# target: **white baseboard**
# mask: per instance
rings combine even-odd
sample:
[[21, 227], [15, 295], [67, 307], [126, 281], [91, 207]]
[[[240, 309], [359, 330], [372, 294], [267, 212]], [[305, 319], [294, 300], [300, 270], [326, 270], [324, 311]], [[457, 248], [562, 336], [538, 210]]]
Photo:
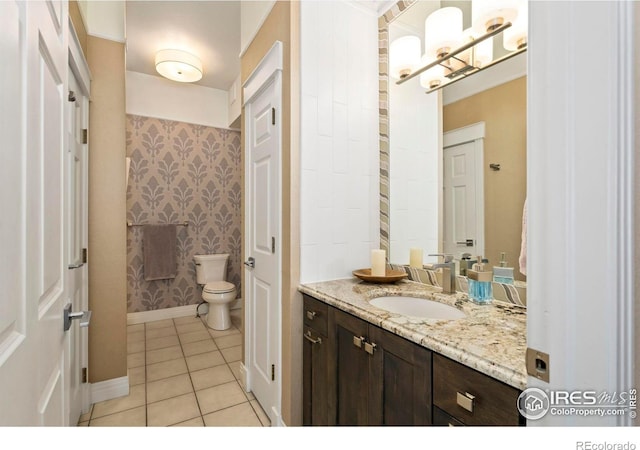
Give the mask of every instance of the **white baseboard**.
[[[131, 313], [127, 313], [127, 324], [131, 325], [153, 321], [182, 317], [192, 315], [195, 317], [197, 305], [189, 305], [156, 310]], [[199, 312], [204, 313], [206, 309], [203, 305]]]
[[92, 404], [128, 395], [129, 393], [129, 383], [128, 376], [125, 376], [91, 384], [91, 391], [90, 396]]
[[[156, 310], [131, 313], [127, 313], [127, 324], [132, 325], [154, 321], [183, 317], [193, 315], [195, 318], [196, 312], [197, 304], [189, 305], [177, 307], [167, 308]], [[231, 310], [242, 308], [243, 303], [242, 298], [238, 298], [229, 305]], [[200, 315], [205, 315], [208, 311], [208, 304], [203, 304], [199, 310]]]
[[276, 426], [281, 427], [285, 427], [287, 426], [285, 422], [283, 420], [281, 415], [274, 408], [274, 412], [276, 416]]
[[242, 388], [246, 391], [247, 391], [247, 371], [246, 367], [243, 362], [241, 362], [239, 371], [240, 373], [240, 377], [239, 381]]

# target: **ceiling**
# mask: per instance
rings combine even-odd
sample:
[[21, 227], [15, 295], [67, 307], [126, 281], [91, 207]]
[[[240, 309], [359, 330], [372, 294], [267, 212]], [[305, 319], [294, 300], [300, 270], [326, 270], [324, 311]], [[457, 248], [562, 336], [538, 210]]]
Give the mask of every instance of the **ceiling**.
[[204, 73], [203, 77], [197, 84], [217, 89], [228, 90], [240, 71], [240, 1], [134, 1], [128, 0], [126, 4], [126, 12], [127, 70], [158, 76], [154, 62], [156, 51], [163, 49], [178, 49], [188, 51], [201, 59]]

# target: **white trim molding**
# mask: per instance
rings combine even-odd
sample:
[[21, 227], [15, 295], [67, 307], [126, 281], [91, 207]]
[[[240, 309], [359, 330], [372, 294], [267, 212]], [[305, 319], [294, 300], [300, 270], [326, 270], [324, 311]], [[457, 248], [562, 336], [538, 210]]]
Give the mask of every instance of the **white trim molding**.
[[120, 397], [127, 396], [129, 393], [129, 382], [128, 375], [123, 377], [115, 378], [91, 384], [91, 403], [95, 404], [99, 402], [109, 400]]
[[243, 86], [243, 106], [251, 102], [253, 98], [270, 79], [275, 76], [276, 72], [281, 72], [283, 69], [283, 45], [281, 41], [276, 41], [245, 82]]
[[89, 67], [83, 53], [76, 33], [71, 20], [69, 16], [69, 30], [70, 34], [69, 41], [69, 64], [74, 75], [81, 88], [84, 95], [90, 99], [90, 91], [91, 75]]
[[[527, 386], [543, 389], [571, 391], [590, 390], [619, 394], [633, 388], [633, 272], [633, 177], [634, 157], [633, 136], [634, 124], [633, 101], [633, 2], [529, 2], [528, 97], [527, 188], [527, 267], [528, 283], [527, 346], [549, 354], [549, 384], [530, 375]], [[597, 417], [547, 415], [539, 420], [528, 420], [529, 426], [611, 426], [631, 424], [630, 415]], [[599, 55], [598, 64], [591, 63], [593, 54]], [[576, 261], [590, 261], [584, 267]]]
[[450, 131], [443, 133], [443, 148], [446, 147], [457, 145], [473, 141], [479, 139], [483, 139], [485, 136], [485, 122], [478, 122], [473, 124]]
[[[197, 305], [189, 305], [155, 310], [130, 313], [127, 314], [127, 325], [131, 325], [161, 320], [183, 317], [192, 315], [195, 316], [197, 311], [196, 312]], [[206, 312], [205, 305], [200, 308], [200, 313], [203, 314]]]

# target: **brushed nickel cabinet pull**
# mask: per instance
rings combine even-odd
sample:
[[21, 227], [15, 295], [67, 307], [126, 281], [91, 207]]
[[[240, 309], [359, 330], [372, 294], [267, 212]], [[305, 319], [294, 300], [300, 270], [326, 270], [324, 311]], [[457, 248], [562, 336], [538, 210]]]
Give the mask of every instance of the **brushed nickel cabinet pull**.
[[372, 356], [376, 348], [376, 344], [374, 343], [365, 342], [364, 345], [364, 350]]
[[464, 393], [457, 392], [457, 404], [464, 409], [472, 413], [473, 413], [475, 396], [472, 395], [466, 392]]
[[311, 320], [315, 320], [314, 319], [317, 314], [315, 311], [306, 311], [306, 315], [307, 319]]
[[316, 338], [313, 338], [311, 333], [312, 332], [308, 331], [303, 335], [304, 337], [304, 338], [313, 344], [320, 344], [322, 343], [322, 339], [320, 337]]
[[363, 348], [362, 347], [363, 342], [366, 342], [365, 338], [361, 336], [360, 337], [356, 336], [353, 336], [353, 345], [359, 348]]

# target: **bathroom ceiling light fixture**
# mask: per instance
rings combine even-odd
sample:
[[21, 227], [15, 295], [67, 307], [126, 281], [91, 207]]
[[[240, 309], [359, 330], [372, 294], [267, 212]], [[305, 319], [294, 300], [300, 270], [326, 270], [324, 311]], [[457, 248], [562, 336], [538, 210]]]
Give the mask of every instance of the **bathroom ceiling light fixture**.
[[[527, 50], [527, 0], [472, 0], [474, 26], [462, 31], [462, 13], [458, 8], [452, 7], [442, 8], [431, 13], [425, 22], [425, 53], [422, 58], [422, 66], [412, 71], [405, 67], [401, 76], [391, 67], [390, 76], [400, 79], [395, 84], [402, 84], [419, 75], [422, 86], [429, 89], [427, 93], [440, 89], [459, 80], [511, 58]], [[493, 37], [505, 32], [503, 41], [505, 49], [511, 52], [493, 61]], [[401, 38], [391, 43], [389, 59], [393, 61], [397, 59], [393, 52], [406, 51], [406, 43]], [[441, 66], [435, 71], [435, 66]]]
[[203, 69], [201, 61], [195, 56], [190, 53], [181, 50], [173, 49], [165, 49], [157, 52], [155, 59], [155, 66], [158, 73], [163, 76], [171, 80], [181, 82], [195, 82], [200, 80], [203, 75]]

